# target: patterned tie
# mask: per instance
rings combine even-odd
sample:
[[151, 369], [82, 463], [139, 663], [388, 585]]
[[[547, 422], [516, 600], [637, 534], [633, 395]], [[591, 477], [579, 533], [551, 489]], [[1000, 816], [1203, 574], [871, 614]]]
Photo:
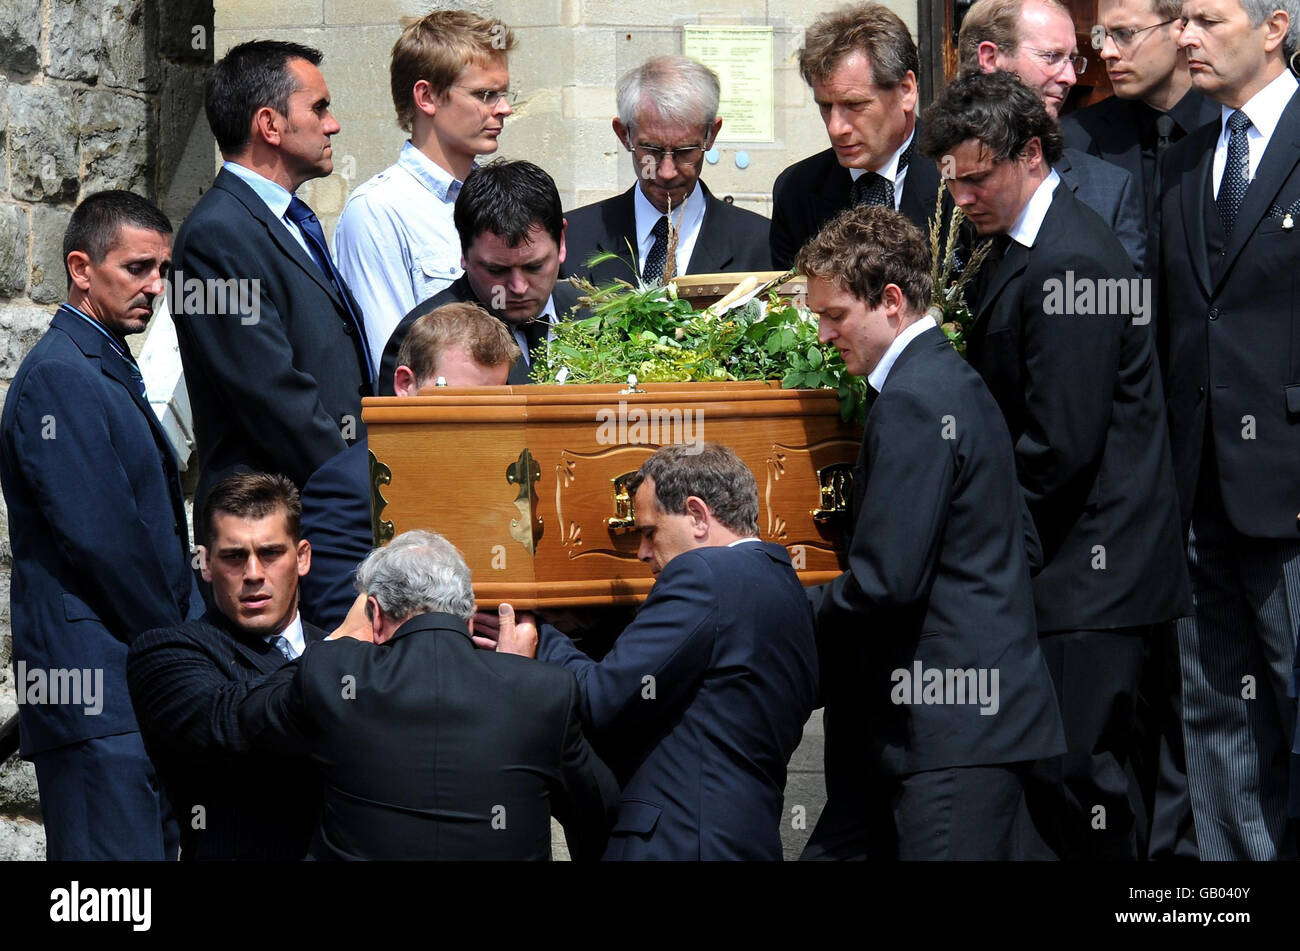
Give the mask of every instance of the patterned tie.
[[283, 635], [277, 635], [271, 640], [271, 644], [277, 648], [283, 655], [287, 661], [293, 661], [296, 657], [292, 646], [288, 639]]
[[1216, 201], [1226, 237], [1231, 235], [1236, 217], [1249, 185], [1249, 150], [1247, 131], [1252, 122], [1244, 113], [1238, 110], [1229, 117], [1227, 124], [1230, 131], [1226, 162]]
[[[894, 209], [896, 205], [895, 200], [894, 183], [878, 173], [867, 171], [853, 183], [850, 198], [851, 207], [859, 207], [863, 205], [874, 205]], [[908, 168], [914, 140], [899, 158], [896, 176]]]
[[652, 229], [655, 240], [646, 259], [642, 275], [643, 283], [650, 284], [661, 280], [667, 259], [668, 233], [669, 224], [666, 216], [661, 216]]
[[325, 241], [324, 234], [317, 217], [307, 204], [295, 196], [291, 200], [287, 213], [303, 232], [313, 259], [322, 272], [331, 280], [343, 301], [353, 322], [364, 352], [368, 382], [374, 385], [373, 359], [364, 325], [359, 314], [352, 307], [344, 280], [334, 264]]

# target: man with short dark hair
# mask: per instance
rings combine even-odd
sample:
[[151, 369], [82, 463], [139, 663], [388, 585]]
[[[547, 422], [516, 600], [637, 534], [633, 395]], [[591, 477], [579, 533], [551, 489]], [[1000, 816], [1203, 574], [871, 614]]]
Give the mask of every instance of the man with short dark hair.
[[832, 147], [786, 168], [774, 183], [770, 244], [774, 267], [789, 269], [800, 248], [844, 208], [876, 204], [898, 210], [919, 227], [926, 230], [934, 213], [940, 178], [936, 164], [912, 146], [916, 136], [918, 52], [905, 24], [895, 13], [881, 4], [867, 3], [825, 14], [808, 29], [799, 58], [801, 75], [811, 88]]
[[[1024, 776], [1033, 761], [1065, 750], [1052, 682], [1037, 641], [1021, 496], [1007, 427], [978, 374], [962, 361], [925, 309], [930, 297], [930, 250], [920, 231], [892, 209], [864, 207], [842, 213], [800, 251], [796, 266], [808, 279], [808, 306], [819, 315], [819, 340], [837, 347], [850, 374], [867, 377], [871, 389], [849, 525], [848, 571], [810, 593], [816, 614], [825, 706], [827, 804], [804, 852], [804, 859], [981, 860], [1017, 858], [1014, 826], [1022, 810]], [[962, 690], [923, 697], [936, 676]]]
[[[605, 860], [780, 860], [780, 832], [786, 768], [817, 698], [817, 660], [811, 612], [785, 547], [757, 539], [758, 493], [753, 475], [730, 448], [707, 443], [665, 446], [648, 458], [629, 482], [641, 540], [638, 555], [656, 575], [655, 584], [635, 618], [599, 663], [582, 653], [564, 633], [545, 624], [538, 635], [530, 614], [502, 626], [496, 648], [564, 666], [578, 676], [582, 720], [599, 754], [611, 765], [622, 786], [622, 799], [604, 856]], [[479, 646], [492, 647], [490, 634]]]
[[173, 313], [194, 421], [200, 472], [194, 503], [200, 512], [210, 487], [239, 468], [283, 473], [300, 489], [315, 468], [365, 434], [359, 400], [372, 392], [373, 371], [360, 309], [334, 264], [316, 216], [294, 193], [307, 181], [329, 175], [333, 168], [330, 137], [338, 131], [316, 50], [293, 43], [255, 41], [236, 45], [213, 67], [205, 88], [205, 110], [225, 162], [218, 176], [186, 220], [177, 237]]
[[[329, 630], [342, 623], [356, 596], [353, 584], [356, 568], [372, 550], [374, 539], [371, 515], [369, 445], [365, 438], [319, 467], [302, 491], [303, 534], [313, 545], [313, 571], [302, 580], [302, 607], [305, 618]], [[510, 369], [521, 353], [506, 325], [475, 304], [463, 302], [443, 305], [414, 321], [399, 350], [393, 384], [396, 396], [415, 396], [423, 389], [436, 386], [504, 386]]]
[[[766, 271], [771, 265], [763, 237], [767, 224], [761, 216], [714, 197], [700, 177], [707, 152], [712, 148], [724, 120], [717, 115], [721, 88], [716, 74], [705, 65], [682, 55], [656, 56], [621, 76], [616, 87], [618, 115], [611, 124], [621, 147], [631, 154], [637, 183], [621, 194], [568, 212], [570, 254], [563, 275], [585, 277], [598, 286], [617, 280], [654, 284], [681, 275], [741, 271]], [[589, 258], [606, 252], [618, 257], [589, 267]], [[669, 220], [675, 232], [674, 252], [670, 257]]]
[[371, 553], [357, 572], [357, 589], [364, 595], [369, 644], [346, 637], [315, 649], [251, 690], [239, 709], [239, 724], [259, 750], [309, 756], [325, 780], [324, 807], [310, 853], [316, 859], [435, 860], [549, 860], [552, 814], [564, 825], [572, 855], [579, 860], [599, 855], [616, 801], [615, 781], [584, 739], [578, 714], [578, 691], [571, 673], [474, 648], [472, 641], [475, 603], [468, 566], [448, 540], [432, 532], [410, 531]]
[[1300, 5], [1292, 0], [1188, 0], [1178, 41], [1188, 60], [1193, 86], [1219, 106], [1219, 121], [1201, 128], [1169, 148], [1163, 167], [1161, 320], [1168, 325], [1168, 349], [1162, 355], [1174, 465], [1191, 569], [1195, 616], [1179, 621], [1188, 784], [1202, 860], [1295, 859], [1297, 825], [1287, 817], [1300, 815], [1300, 773], [1288, 780], [1288, 755], [1296, 728], [1293, 670], [1300, 600], [1300, 479], [1300, 356], [1294, 278], [1300, 266], [1294, 230], [1300, 211], [1300, 96], [1291, 70], [1300, 37]]
[[1128, 784], [1137, 688], [1146, 640], [1188, 609], [1187, 579], [1178, 555], [1181, 545], [1161, 391], [1149, 325], [1152, 302], [1112, 230], [1067, 187], [1052, 166], [1062, 150], [1060, 131], [1036, 94], [1009, 72], [971, 73], [951, 84], [927, 111], [923, 150], [952, 164], [949, 192], [982, 237], [994, 239], [966, 330], [968, 359], [987, 383], [1011, 431], [1018, 476], [1042, 545], [1044, 564], [1033, 586], [1041, 645], [1058, 690], [1068, 749], [1067, 755], [1040, 762], [1031, 773], [1026, 799], [1045, 843], [1061, 858], [1136, 859], [1138, 797]]
[[395, 327], [413, 307], [448, 287], [461, 273], [461, 252], [453, 219], [454, 202], [477, 156], [494, 153], [505, 120], [511, 113], [508, 54], [515, 44], [514, 35], [502, 21], [463, 10], [434, 10], [422, 17], [407, 18], [390, 56], [390, 88], [399, 126], [409, 134], [396, 163], [352, 190], [334, 233], [339, 269], [353, 290], [364, 314], [371, 354], [378, 362]]
[[22, 755], [35, 763], [49, 860], [159, 860], [174, 856], [175, 835], [150, 762], [126, 690], [127, 647], [147, 628], [179, 623], [203, 610], [192, 573], [177, 460], [150, 403], [125, 337], [143, 332], [164, 289], [171, 262], [171, 225], [165, 215], [145, 199], [123, 190], [91, 194], [74, 210], [63, 243], [69, 295], [10, 383], [0, 421], [0, 480], [6, 500], [13, 557], [11, 610]]
[[252, 686], [325, 637], [325, 632], [301, 620], [298, 609], [298, 584], [311, 568], [311, 545], [301, 537], [298, 492], [284, 476], [247, 472], [228, 477], [213, 488], [200, 519], [202, 575], [212, 586], [213, 607], [199, 619], [146, 632], [134, 641], [128, 659], [128, 681], [143, 734], [181, 823], [181, 860], [299, 860], [305, 855], [320, 804], [320, 783], [304, 761], [254, 753], [235, 716], [238, 704]]
[[393, 396], [399, 349], [415, 321], [432, 310], [449, 303], [467, 302], [479, 305], [503, 321], [511, 331], [522, 353], [509, 373], [510, 384], [528, 383], [533, 349], [546, 346], [552, 324], [566, 318], [578, 304], [578, 291], [566, 282], [555, 280], [565, 259], [565, 221], [556, 184], [546, 172], [530, 162], [495, 160], [476, 169], [468, 177], [456, 200], [455, 221], [460, 238], [465, 274], [443, 291], [412, 309], [397, 326], [382, 352], [379, 395]]
[[[1078, 55], [1074, 25], [1069, 9], [1057, 0], [976, 0], [964, 17], [958, 40], [959, 67], [962, 74], [1005, 70], [1013, 73], [1040, 98], [1050, 118], [1056, 119], [1087, 60]], [[1144, 216], [1137, 184], [1128, 172], [1077, 149], [1067, 147], [1054, 161], [1054, 170], [1077, 197], [1107, 222], [1126, 250], [1140, 274], [1145, 262]]]

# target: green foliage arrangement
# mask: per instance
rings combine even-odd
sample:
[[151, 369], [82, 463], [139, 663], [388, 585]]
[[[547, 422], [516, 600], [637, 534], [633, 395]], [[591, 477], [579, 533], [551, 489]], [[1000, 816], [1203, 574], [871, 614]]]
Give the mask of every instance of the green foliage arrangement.
[[817, 339], [817, 319], [804, 307], [779, 299], [773, 290], [764, 302], [756, 299], [720, 315], [694, 309], [688, 301], [677, 297], [675, 284], [634, 287], [623, 280], [598, 288], [586, 282], [574, 282], [586, 293], [581, 302], [592, 311], [589, 318], [559, 322], [545, 356], [535, 361], [532, 378], [537, 382], [621, 383], [634, 376], [636, 382], [779, 380], [784, 388], [833, 388], [840, 398], [843, 419], [864, 418], [865, 381], [849, 375], [837, 350], [820, 346]]

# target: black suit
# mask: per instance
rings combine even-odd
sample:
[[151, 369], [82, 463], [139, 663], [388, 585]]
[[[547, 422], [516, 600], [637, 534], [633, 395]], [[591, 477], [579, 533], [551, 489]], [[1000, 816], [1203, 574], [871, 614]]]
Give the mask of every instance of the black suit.
[[[827, 806], [805, 852], [805, 857], [1008, 858], [1020, 787], [1019, 774], [1005, 768], [1062, 752], [1064, 746], [1055, 693], [1038, 644], [1022, 520], [1023, 503], [1005, 423], [978, 375], [963, 362], [936, 327], [912, 340], [899, 355], [868, 415], [853, 486], [847, 573], [810, 593], [815, 602], [825, 701]], [[962, 823], [938, 813], [903, 824], [897, 793], [914, 775], [983, 767], [1003, 767], [1000, 780], [992, 770], [968, 773], [986, 780], [967, 790]], [[925, 670], [999, 671], [996, 705], [978, 703], [974, 686], [965, 701], [916, 703], [910, 690], [896, 696], [897, 672], [913, 673], [918, 663]], [[1014, 801], [1002, 804], [1003, 786], [1010, 786]]]
[[[1189, 783], [1202, 857], [1214, 859], [1269, 859], [1294, 855], [1293, 834], [1286, 830], [1287, 754], [1295, 727], [1295, 702], [1287, 696], [1295, 647], [1295, 613], [1282, 608], [1300, 593], [1300, 549], [1297, 518], [1300, 497], [1300, 336], [1297, 332], [1295, 275], [1300, 271], [1300, 94], [1291, 94], [1240, 206], [1231, 234], [1226, 236], [1214, 200], [1213, 154], [1222, 124], [1205, 125], [1168, 150], [1164, 164], [1162, 320], [1167, 324], [1168, 349], [1164, 359], [1173, 458], [1184, 522], [1189, 524], [1196, 621], [1180, 623]], [[1255, 699], [1241, 703], [1242, 677], [1254, 677]]]
[[[1016, 452], [1018, 475], [1043, 546], [1045, 566], [1034, 578], [1034, 599], [1043, 648], [1058, 684], [1069, 749], [1053, 782], [1075, 805], [1038, 823], [1057, 853], [1132, 858], [1136, 853], [1135, 807], [1126, 775], [1143, 642], [1138, 636], [1188, 611], [1188, 585], [1181, 554], [1181, 537], [1150, 326], [1137, 324], [1139, 308], [1107, 293], [1106, 313], [1088, 315], [1079, 288], [1105, 289], [1104, 281], [1136, 281], [1132, 264], [1108, 226], [1059, 183], [1031, 248], [1013, 242], [986, 278], [968, 337], [968, 358], [985, 380], [1008, 422]], [[1102, 804], [1109, 815], [1105, 833], [1092, 829], [1090, 808]]]
[[[422, 302], [405, 315], [390, 337], [381, 358], [378, 396], [395, 396], [394, 377], [398, 364], [397, 359], [402, 343], [416, 320], [435, 309], [450, 303], [467, 302], [474, 303], [488, 309], [475, 293], [466, 274], [433, 297]], [[579, 291], [566, 281], [558, 280], [551, 292], [557, 321], [567, 319], [578, 306]], [[511, 366], [507, 380], [510, 385], [528, 384], [530, 369], [522, 356]]]
[[[849, 169], [840, 165], [833, 150], [829, 148], [788, 167], [779, 174], [773, 187], [773, 210], [769, 238], [773, 268], [783, 270], [791, 268], [798, 251], [834, 217], [849, 207], [853, 182]], [[928, 235], [940, 182], [937, 165], [914, 147], [909, 161], [897, 210]], [[919, 142], [921, 130], [918, 122], [914, 142]]]
[[309, 853], [316, 859], [462, 860], [549, 859], [551, 813], [564, 824], [574, 858], [598, 857], [618, 801], [618, 784], [584, 739], [578, 714], [579, 691], [571, 673], [513, 655], [475, 650], [464, 621], [445, 614], [423, 614], [407, 620], [385, 644], [375, 645], [346, 638], [321, 645], [252, 690], [241, 706], [239, 720], [257, 748], [310, 756], [325, 779], [323, 818]]
[[[252, 686], [287, 663], [279, 650], [261, 638], [243, 635], [219, 613], [213, 611], [178, 627], [151, 630], [137, 638], [128, 657], [128, 683], [143, 735], [181, 824], [181, 860], [297, 860], [303, 858], [318, 820], [321, 795], [321, 780], [305, 760], [254, 752], [237, 721], [238, 705]], [[304, 638], [308, 646], [325, 638], [325, 632], [303, 622]]]
[[1144, 218], [1137, 186], [1132, 176], [1123, 169], [1080, 151], [1068, 147], [1054, 168], [1082, 204], [1090, 208], [1102, 218], [1122, 245], [1135, 269], [1141, 271], [1145, 263], [1145, 251]]
[[342, 624], [357, 595], [354, 585], [356, 569], [373, 548], [370, 499], [368, 439], [363, 439], [321, 466], [308, 481], [301, 494], [301, 533], [312, 545], [312, 570], [300, 580], [300, 605], [304, 618], [326, 629], [333, 630]]
[[[196, 433], [200, 472], [194, 507], [199, 514], [213, 484], [240, 468], [286, 474], [300, 489], [315, 468], [364, 434], [359, 400], [369, 393], [369, 370], [363, 348], [363, 335], [332, 282], [255, 192], [237, 176], [224, 169], [187, 218], [176, 238], [174, 252], [176, 328]], [[186, 302], [186, 286], [191, 281], [256, 281], [256, 312], [220, 315]]]
[[[630, 266], [629, 244], [634, 251], [638, 248], [635, 209], [635, 185], [622, 194], [566, 212], [566, 259], [560, 275], [585, 277], [598, 286], [620, 279], [635, 284], [639, 275], [634, 275]], [[766, 239], [768, 224], [762, 216], [714, 197], [702, 180], [698, 183], [705, 200], [705, 209], [699, 232], [685, 274], [765, 271], [771, 268]], [[585, 262], [596, 253], [611, 252], [620, 257], [588, 269]]]

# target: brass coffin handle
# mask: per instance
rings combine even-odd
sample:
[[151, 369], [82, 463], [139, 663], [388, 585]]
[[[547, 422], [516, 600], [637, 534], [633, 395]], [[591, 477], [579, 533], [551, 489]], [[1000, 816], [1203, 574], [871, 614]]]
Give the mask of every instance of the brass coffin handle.
[[627, 483], [636, 472], [627, 472], [612, 478], [613, 496], [613, 514], [605, 520], [611, 534], [616, 535], [626, 534], [635, 530], [635, 520], [634, 501], [627, 487]]
[[837, 463], [818, 470], [821, 507], [811, 509], [811, 515], [817, 524], [827, 524], [846, 517], [849, 513], [849, 501], [852, 494], [853, 481], [852, 466], [842, 463]]

